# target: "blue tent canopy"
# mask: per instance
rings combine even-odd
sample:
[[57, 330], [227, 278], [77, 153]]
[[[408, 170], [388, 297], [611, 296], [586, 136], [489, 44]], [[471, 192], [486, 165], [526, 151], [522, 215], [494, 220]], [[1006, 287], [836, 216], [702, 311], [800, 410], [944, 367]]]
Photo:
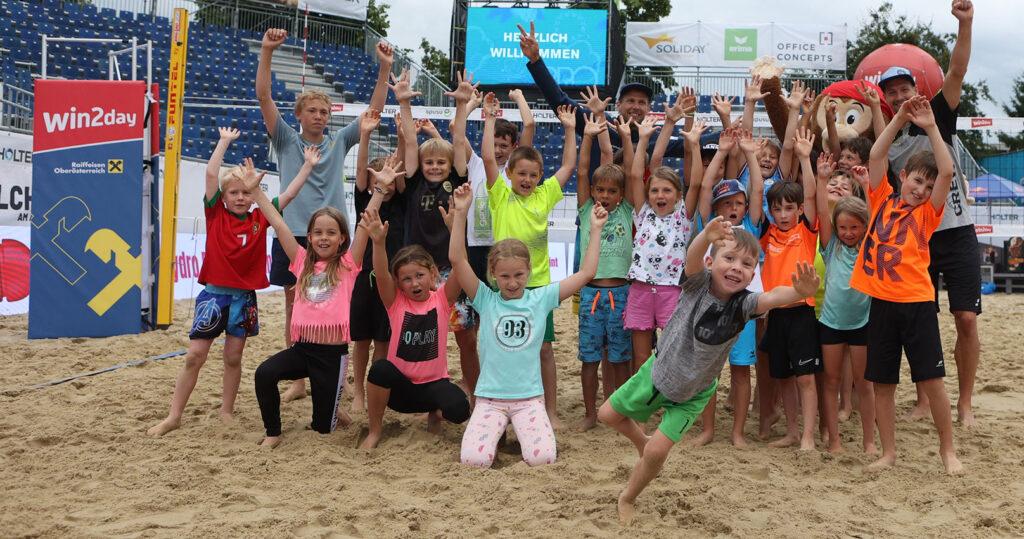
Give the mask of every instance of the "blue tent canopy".
[[987, 174], [977, 177], [970, 182], [970, 194], [977, 201], [1011, 200], [1017, 202], [1024, 202], [1024, 186], [1018, 184], [994, 174]]

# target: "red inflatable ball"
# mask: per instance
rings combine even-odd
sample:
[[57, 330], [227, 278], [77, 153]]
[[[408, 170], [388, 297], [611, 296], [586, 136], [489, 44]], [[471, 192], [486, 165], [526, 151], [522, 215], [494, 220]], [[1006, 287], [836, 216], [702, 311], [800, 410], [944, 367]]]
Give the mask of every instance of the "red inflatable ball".
[[877, 83], [882, 73], [891, 67], [898, 66], [905, 67], [911, 71], [915, 80], [919, 93], [930, 99], [940, 90], [944, 79], [943, 69], [931, 55], [917, 46], [906, 44], [890, 44], [881, 47], [865, 56], [856, 69], [854, 75], [855, 80], [863, 79]]
[[0, 240], [0, 299], [11, 302], [23, 299], [29, 295], [29, 281], [30, 251], [28, 247], [19, 241], [11, 239]]

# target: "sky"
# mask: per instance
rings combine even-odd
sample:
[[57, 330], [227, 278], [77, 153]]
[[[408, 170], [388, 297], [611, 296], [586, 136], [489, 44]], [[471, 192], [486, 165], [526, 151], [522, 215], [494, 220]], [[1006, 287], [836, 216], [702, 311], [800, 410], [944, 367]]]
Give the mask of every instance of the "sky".
[[[690, 22], [697, 21], [735, 23], [755, 23], [759, 22], [847, 24], [849, 38], [855, 37], [868, 18], [868, 14], [880, 4], [882, 0], [843, 0], [839, 2], [828, 0], [818, 3], [771, 0], [672, 0], [672, 13], [663, 22]], [[970, 82], [986, 80], [996, 101], [1001, 104], [1010, 98], [1013, 78], [1024, 74], [1024, 47], [1020, 26], [1024, 18], [1024, 0], [975, 0], [972, 53], [966, 80]], [[400, 47], [418, 50], [421, 37], [447, 53], [449, 45], [452, 2], [448, 0], [383, 0], [392, 6], [389, 12], [391, 24], [388, 38]], [[894, 0], [894, 12], [928, 24], [937, 32], [956, 32], [958, 22], [950, 13], [951, 2], [943, 0]], [[991, 116], [1007, 116], [998, 104], [984, 101], [980, 107]], [[423, 8], [428, 2], [431, 8], [428, 15]]]

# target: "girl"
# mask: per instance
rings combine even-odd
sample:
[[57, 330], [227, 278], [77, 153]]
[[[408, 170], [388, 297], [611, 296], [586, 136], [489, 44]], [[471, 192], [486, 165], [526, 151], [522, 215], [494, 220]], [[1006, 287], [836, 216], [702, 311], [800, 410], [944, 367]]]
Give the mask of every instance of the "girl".
[[[291, 262], [289, 268], [296, 278], [296, 294], [289, 328], [292, 346], [270, 357], [259, 366], [255, 373], [255, 388], [266, 433], [262, 446], [272, 448], [280, 443], [281, 431], [279, 381], [309, 378], [312, 397], [312, 429], [322, 434], [332, 433], [340, 419], [343, 426], [349, 423], [348, 415], [338, 410], [348, 358], [350, 307], [354, 283], [361, 265], [366, 242], [365, 232], [357, 234], [351, 253], [348, 222], [340, 210], [330, 207], [320, 208], [311, 216], [307, 229], [307, 249], [300, 246], [281, 216], [258, 187], [258, 182], [249, 188], [255, 192], [255, 200], [275, 230], [283, 250]], [[371, 207], [379, 207], [383, 192], [377, 191], [371, 201]]]
[[[438, 290], [439, 271], [431, 255], [420, 245], [409, 245], [398, 251], [390, 267], [385, 246], [389, 224], [381, 222], [377, 211], [371, 210], [365, 213], [359, 225], [372, 238], [374, 271], [378, 293], [387, 312], [391, 333], [386, 360], [376, 361], [371, 367], [367, 378], [368, 435], [359, 448], [372, 450], [381, 439], [383, 414], [386, 406], [400, 413], [428, 413], [428, 430], [439, 434], [441, 417], [455, 424], [464, 422], [469, 416], [469, 403], [463, 391], [449, 380], [446, 351], [449, 320], [453, 304], [460, 294], [459, 283], [451, 278]], [[397, 173], [387, 165], [381, 172], [371, 171], [378, 183], [388, 183]]]
[[654, 330], [665, 326], [675, 308], [680, 290], [686, 248], [691, 232], [691, 221], [696, 207], [699, 189], [689, 189], [684, 205], [682, 186], [678, 174], [668, 167], [660, 166], [651, 171], [645, 194], [643, 175], [648, 142], [654, 131], [654, 119], [649, 117], [638, 126], [639, 140], [636, 145], [628, 179], [627, 199], [635, 208], [633, 218], [636, 230], [632, 259], [628, 275], [631, 281], [625, 314], [625, 328], [632, 331], [633, 361], [632, 369], [635, 373], [651, 355]]
[[475, 392], [475, 408], [462, 440], [461, 460], [464, 464], [485, 468], [491, 467], [496, 447], [510, 420], [520, 443], [524, 461], [529, 465], [551, 464], [556, 460], [555, 437], [545, 406], [539, 356], [543, 332], [543, 322], [561, 301], [571, 296], [595, 277], [600, 253], [601, 231], [608, 217], [607, 210], [596, 204], [590, 218], [590, 240], [580, 271], [559, 282], [528, 290], [526, 286], [530, 276], [531, 262], [529, 250], [522, 241], [510, 238], [497, 242], [488, 254], [488, 274], [497, 284], [497, 293], [478, 279], [469, 263], [465, 246], [466, 220], [472, 197], [470, 186], [461, 186], [454, 194], [453, 222], [449, 256], [453, 263], [455, 277], [480, 314], [479, 349], [481, 370]]
[[[874, 441], [874, 397], [872, 384], [863, 379], [867, 356], [867, 325], [870, 301], [868, 296], [851, 288], [849, 284], [851, 274], [870, 220], [868, 207], [864, 201], [850, 195], [837, 200], [829, 218], [829, 205], [828, 180], [821, 174], [818, 178], [817, 205], [823, 218], [819, 220], [819, 233], [820, 249], [826, 265], [824, 301], [819, 322], [820, 339], [824, 364], [823, 387], [820, 398], [828, 436], [828, 451], [834, 453], [842, 450], [838, 429], [837, 401], [844, 355], [848, 347], [851, 356], [854, 385], [858, 393], [863, 433], [863, 445], [865, 453], [878, 453]], [[856, 176], [867, 176], [866, 168], [857, 166], [850, 171]]]

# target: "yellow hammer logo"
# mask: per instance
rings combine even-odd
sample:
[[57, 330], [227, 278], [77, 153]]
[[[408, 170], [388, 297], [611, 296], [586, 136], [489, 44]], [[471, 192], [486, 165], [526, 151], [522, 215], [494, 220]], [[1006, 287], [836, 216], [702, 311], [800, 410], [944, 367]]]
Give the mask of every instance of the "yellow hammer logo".
[[651, 48], [660, 43], [666, 42], [671, 43], [674, 41], [674, 38], [664, 33], [655, 37], [640, 36], [642, 40], [644, 40], [648, 47]]

